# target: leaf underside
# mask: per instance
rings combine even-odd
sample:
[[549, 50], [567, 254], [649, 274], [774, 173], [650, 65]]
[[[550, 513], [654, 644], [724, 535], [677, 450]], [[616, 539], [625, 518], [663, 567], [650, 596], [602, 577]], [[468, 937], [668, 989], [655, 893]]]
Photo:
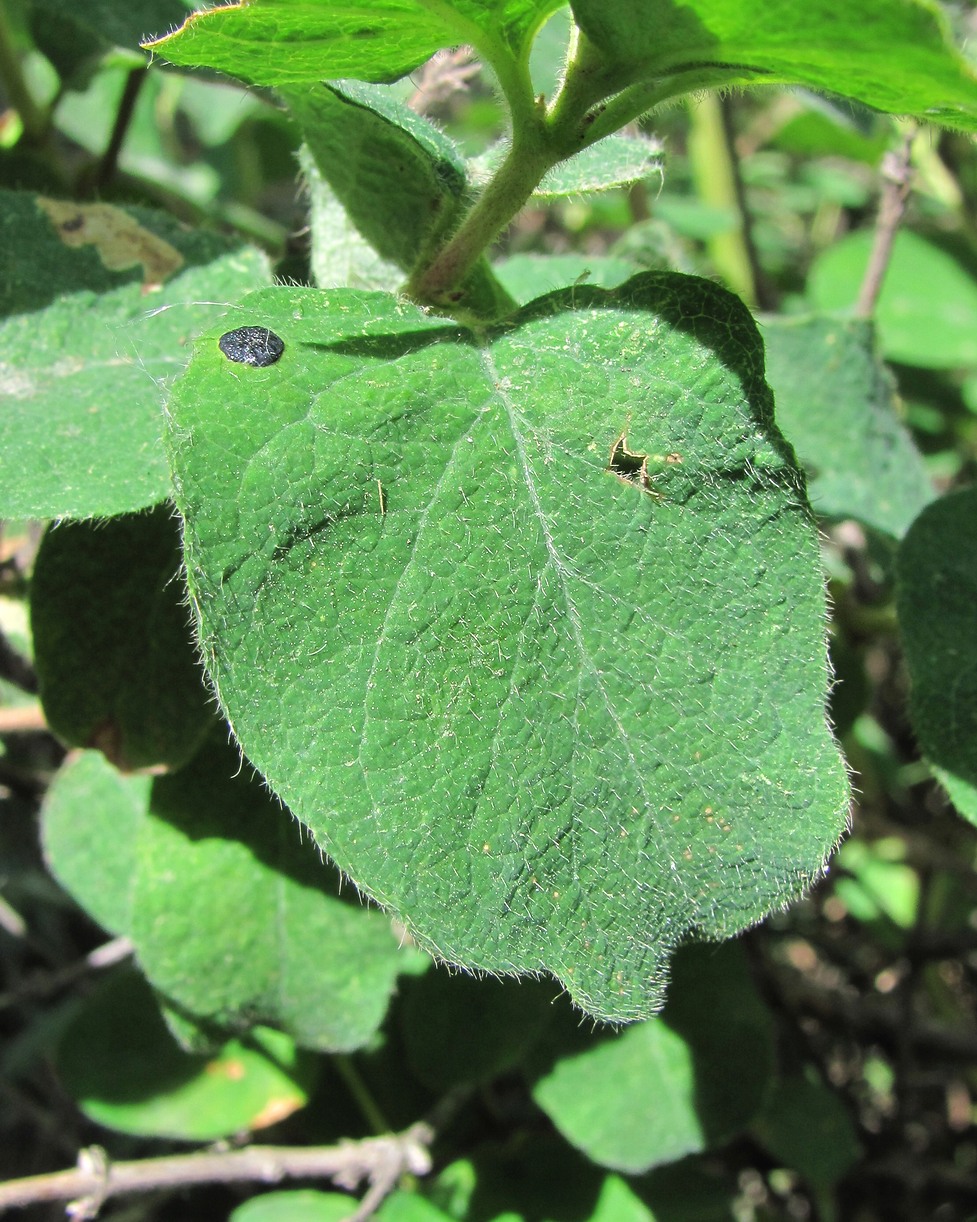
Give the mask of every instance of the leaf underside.
[[774, 429], [756, 327], [736, 298], [701, 280], [668, 275], [641, 277], [613, 294], [586, 287], [555, 294], [523, 311], [514, 324], [477, 338], [382, 294], [271, 289], [244, 300], [248, 324], [268, 327], [286, 342], [282, 360], [261, 370], [224, 361], [214, 336], [202, 342], [170, 405], [172, 459], [204, 652], [223, 704], [248, 755], [344, 872], [405, 921], [420, 943], [446, 960], [490, 972], [552, 972], [590, 1013], [616, 1021], [646, 1016], [661, 1006], [668, 953], [683, 937], [731, 935], [797, 893], [818, 874], [845, 821], [848, 782], [824, 719], [824, 606], [815, 535], [795, 464]]

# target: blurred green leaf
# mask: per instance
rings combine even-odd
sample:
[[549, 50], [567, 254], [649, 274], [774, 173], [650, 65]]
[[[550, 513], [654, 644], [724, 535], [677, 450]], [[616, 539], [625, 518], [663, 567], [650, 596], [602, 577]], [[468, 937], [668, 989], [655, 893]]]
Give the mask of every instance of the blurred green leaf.
[[910, 715], [923, 752], [939, 772], [962, 816], [977, 824], [977, 651], [974, 647], [977, 632], [977, 489], [970, 488], [945, 496], [924, 510], [906, 535], [897, 557], [897, 605], [905, 652], [911, 680]]
[[869, 923], [885, 918], [903, 930], [910, 930], [917, 924], [921, 883], [917, 871], [905, 861], [906, 849], [904, 841], [898, 837], [887, 837], [876, 840], [850, 839], [842, 845], [835, 859], [835, 864], [839, 874], [834, 883], [835, 890], [853, 916], [862, 922]]
[[314, 1062], [298, 1054], [292, 1041], [279, 1032], [255, 1028], [246, 1040], [232, 1040], [208, 1057], [183, 1052], [168, 1030], [150, 988], [137, 972], [126, 969], [116, 972], [83, 1002], [57, 1049], [59, 1077], [84, 1113], [97, 1123], [132, 1134], [192, 1141], [210, 1141], [277, 1123], [305, 1104]]
[[810, 1185], [822, 1191], [829, 1189], [856, 1164], [863, 1154], [851, 1115], [836, 1091], [820, 1080], [795, 1072], [777, 1079], [761, 1115], [754, 1124], [754, 1131], [773, 1157], [805, 1178]]
[[45, 31], [45, 52], [50, 54], [51, 44], [63, 48], [64, 55], [69, 55], [72, 39], [77, 40], [79, 31], [104, 49], [117, 46], [138, 52], [140, 41], [146, 37], [147, 31], [162, 30], [182, 23], [194, 6], [193, 0], [127, 0], [123, 5], [116, 0], [87, 0], [80, 5], [71, 0], [27, 0], [36, 29]]
[[121, 770], [185, 763], [199, 746], [216, 716], [193, 645], [182, 570], [179, 527], [172, 507], [166, 504], [146, 514], [122, 516], [103, 523], [64, 523], [47, 529], [38, 553], [31, 585], [31, 612], [41, 696], [50, 728], [72, 746], [97, 747]]
[[898, 417], [895, 381], [877, 356], [871, 323], [819, 317], [764, 319], [763, 326], [768, 378], [775, 395], [777, 423], [796, 450], [808, 476], [808, 490], [814, 512], [828, 519], [852, 518], [895, 538], [900, 538], [935, 493], [920, 454]]
[[201, 231], [188, 231], [163, 213], [103, 204], [75, 204], [22, 193], [0, 191], [0, 390], [6, 406], [0, 416], [0, 517], [85, 517], [116, 514], [156, 504], [170, 494], [170, 477], [161, 441], [164, 391], [172, 375], [183, 367], [188, 337], [214, 321], [241, 293], [268, 280], [268, 261], [258, 251]]
[[359, 1203], [356, 1199], [345, 1194], [305, 1190], [274, 1191], [254, 1197], [236, 1208], [231, 1215], [229, 1222], [347, 1222]]
[[876, 167], [892, 142], [892, 123], [869, 111], [854, 112], [852, 106], [798, 90], [789, 95], [794, 108], [790, 117], [777, 128], [771, 142], [775, 147], [798, 157], [815, 158], [842, 157]]
[[652, 1210], [655, 1222], [742, 1222], [742, 1198], [736, 1181], [717, 1159], [708, 1155], [690, 1156], [673, 1163], [659, 1167], [633, 1183]]
[[605, 1178], [602, 1172], [557, 1136], [536, 1132], [532, 1141], [482, 1142], [470, 1159], [450, 1165], [432, 1188], [432, 1194], [440, 1203], [442, 1191], [450, 1198], [444, 1205], [454, 1217], [470, 1222], [525, 1222], [536, 1219], [555, 1222], [575, 1222], [590, 1218], [597, 1205]]
[[397, 1192], [386, 1198], [376, 1215], [378, 1222], [450, 1222], [449, 1216], [429, 1201], [421, 1196], [404, 1192]]
[[661, 1016], [633, 1026], [618, 1034], [590, 1039], [582, 1050], [565, 1053], [534, 1085], [533, 1096], [561, 1132], [574, 1145], [599, 1164], [634, 1175], [719, 1144], [743, 1129], [758, 1112], [773, 1068], [773, 1025], [768, 1011], [754, 991], [743, 952], [736, 943], [683, 949], [675, 958], [672, 988]]
[[557, 990], [551, 981], [477, 979], [463, 974], [453, 975], [443, 971], [430, 971], [411, 984], [400, 1010], [405, 1045], [413, 1070], [424, 1084], [440, 1093], [456, 1086], [485, 1080], [513, 1069], [544, 1030], [551, 1017]]
[[[875, 316], [882, 353], [890, 360], [926, 368], [949, 368], [977, 366], [977, 281], [969, 269], [945, 249], [906, 229], [896, 235], [891, 257], [876, 308]], [[808, 296], [820, 311], [838, 311], [854, 306], [866, 270], [874, 235], [864, 231], [850, 235], [823, 251], [812, 267], [808, 283]]]
[[598, 1200], [588, 1222], [655, 1222], [655, 1216], [649, 1209], [635, 1194], [625, 1181], [616, 1175], [608, 1175], [604, 1180]]
[[668, 97], [707, 86], [721, 88], [746, 85], [796, 84], [853, 99], [887, 113], [909, 115], [969, 131], [977, 130], [977, 78], [950, 42], [948, 26], [936, 6], [916, 0], [862, 0], [856, 8], [843, 0], [810, 0], [802, 5], [786, 0], [570, 0], [578, 25], [599, 49], [611, 70], [623, 79], [655, 81], [671, 78]]
[[153, 783], [151, 776], [125, 776], [108, 764], [98, 752], [86, 752], [75, 757], [60, 770], [50, 787], [43, 812], [42, 832], [46, 859], [53, 874], [101, 926], [117, 935], [128, 934], [131, 924], [140, 836], [150, 802]]
[[268, 794], [231, 747], [216, 744], [200, 752], [187, 768], [146, 785], [146, 778], [122, 778], [96, 754], [86, 753], [60, 771], [47, 797], [44, 814], [45, 850], [53, 872], [93, 915], [135, 942], [140, 963], [154, 987], [195, 1017], [236, 1029], [262, 1022], [279, 1026], [305, 1047], [346, 1051], [366, 1044], [382, 1021], [397, 972], [413, 962], [418, 953], [400, 948], [388, 918], [357, 903], [340, 900], [338, 875], [322, 863], [313, 845], [302, 842], [300, 829]]
[[579, 284], [609, 289], [618, 288], [639, 271], [635, 264], [625, 259], [606, 255], [587, 255], [575, 252], [546, 255], [529, 253], [513, 255], [492, 266], [494, 273], [508, 293], [521, 304], [527, 304], [544, 293]]

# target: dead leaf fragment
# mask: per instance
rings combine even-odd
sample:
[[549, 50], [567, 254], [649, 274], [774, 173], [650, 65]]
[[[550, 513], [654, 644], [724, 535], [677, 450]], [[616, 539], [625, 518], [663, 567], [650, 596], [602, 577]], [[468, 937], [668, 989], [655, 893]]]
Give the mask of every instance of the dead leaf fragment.
[[114, 271], [121, 271], [142, 264], [144, 291], [157, 287], [180, 268], [184, 261], [182, 255], [168, 243], [141, 225], [122, 209], [106, 204], [77, 204], [38, 196], [38, 204], [56, 228], [63, 242], [69, 247], [94, 246], [105, 267]]

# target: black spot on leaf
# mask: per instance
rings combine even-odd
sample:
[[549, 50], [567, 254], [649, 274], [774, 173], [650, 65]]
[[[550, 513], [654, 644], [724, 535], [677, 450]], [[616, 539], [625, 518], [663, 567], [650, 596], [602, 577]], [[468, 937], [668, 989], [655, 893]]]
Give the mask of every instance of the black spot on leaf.
[[266, 328], [253, 326], [245, 326], [223, 334], [218, 341], [221, 352], [231, 361], [258, 367], [266, 367], [278, 361], [284, 350], [284, 342], [278, 335]]

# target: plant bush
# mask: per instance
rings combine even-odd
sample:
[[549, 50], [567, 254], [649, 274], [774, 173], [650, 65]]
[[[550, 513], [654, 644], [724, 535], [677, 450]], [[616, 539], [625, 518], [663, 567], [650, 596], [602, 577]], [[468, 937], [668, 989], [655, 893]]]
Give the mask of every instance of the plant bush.
[[[98, 1131], [198, 1142], [279, 1126], [289, 1150], [414, 1126], [396, 1148], [362, 1146], [372, 1186], [356, 1216], [415, 1219], [811, 1216], [935, 1216], [958, 1202], [936, 1170], [893, 1192], [866, 1147], [888, 1125], [886, 1156], [910, 1140], [912, 1075], [896, 1081], [893, 1051], [927, 1044], [885, 1009], [889, 993], [944, 1018], [939, 1051], [968, 1038], [975, 798], [974, 495], [968, 484], [977, 360], [971, 235], [977, 77], [953, 41], [948, 15], [924, 0], [791, 4], [697, 0], [376, 0], [360, 5], [259, 0], [189, 14], [177, 0], [71, 10], [54, 0], [0, 6], [0, 66], [11, 108], [4, 131], [0, 509], [12, 540], [49, 521], [31, 560], [10, 556], [8, 821], [38, 800], [45, 867], [131, 962], [65, 1004], [34, 1007], [17, 975], [32, 965], [25, 941], [7, 995], [25, 1050], [6, 1067], [12, 1083], [55, 1047], [58, 1081]], [[8, 884], [11, 938], [25, 910], [68, 959], [94, 937], [45, 873], [22, 830]], [[304, 1190], [259, 1195], [233, 1211], [236, 1222], [349, 1216], [350, 1196]], [[503, 115], [486, 139], [464, 87], [475, 71], [458, 46], [470, 46]], [[948, 1121], [932, 1153], [972, 1177], [977, 1148]], [[22, 735], [34, 675], [47, 725], [71, 753]], [[117, 1188], [94, 1171], [78, 1193], [89, 1212]], [[946, 1070], [940, 1080], [963, 1113], [970, 1077]], [[551, 225], [550, 253], [534, 253], [527, 216]], [[854, 836], [848, 830], [853, 770], [860, 792]], [[950, 129], [938, 147], [916, 123]], [[846, 1021], [863, 1042], [840, 1053]]]

